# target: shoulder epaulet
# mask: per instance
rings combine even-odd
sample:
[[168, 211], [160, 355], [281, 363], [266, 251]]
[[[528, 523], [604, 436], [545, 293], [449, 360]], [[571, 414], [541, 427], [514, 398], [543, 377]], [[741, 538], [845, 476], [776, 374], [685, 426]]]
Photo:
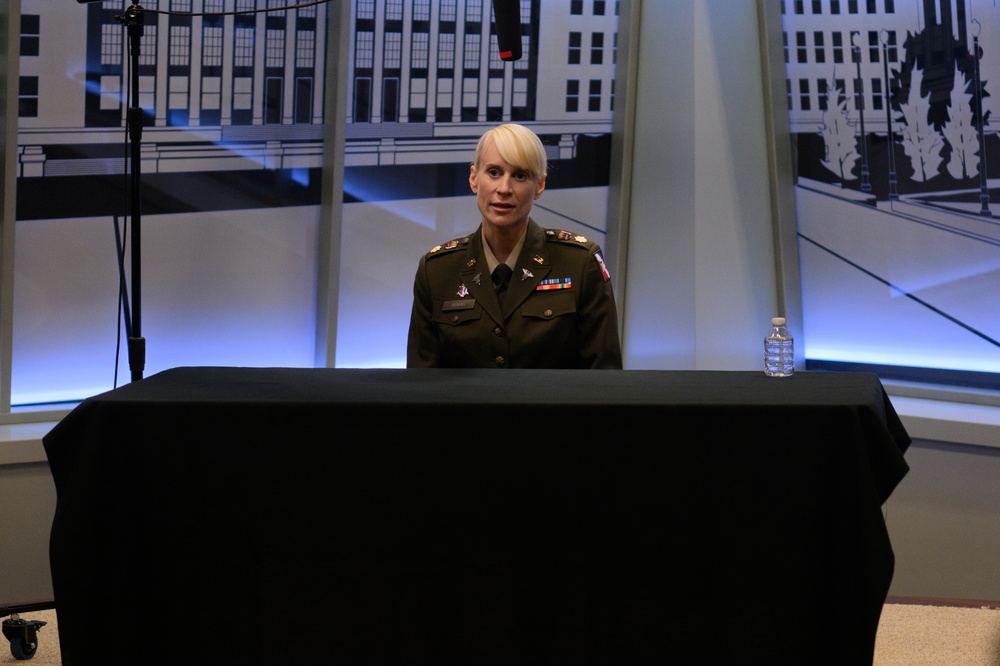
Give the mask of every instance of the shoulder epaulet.
[[467, 246], [471, 238], [467, 236], [465, 237], [451, 240], [441, 245], [438, 245], [428, 251], [427, 256], [428, 258], [444, 254]]
[[568, 231], [556, 229], [546, 229], [545, 232], [547, 241], [556, 241], [565, 243], [587, 249], [593, 245], [592, 241], [582, 235], [572, 233]]

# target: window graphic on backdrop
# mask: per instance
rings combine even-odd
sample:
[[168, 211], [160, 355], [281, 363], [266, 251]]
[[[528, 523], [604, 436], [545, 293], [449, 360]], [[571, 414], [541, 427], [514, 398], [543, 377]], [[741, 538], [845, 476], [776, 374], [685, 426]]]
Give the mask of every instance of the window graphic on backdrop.
[[875, 366], [883, 376], [1000, 388], [1000, 211], [1000, 138], [1000, 8], [991, 0], [795, 0], [782, 3], [788, 104], [797, 162], [796, 201], [802, 285], [805, 353], [810, 367], [832, 367], [843, 362]]

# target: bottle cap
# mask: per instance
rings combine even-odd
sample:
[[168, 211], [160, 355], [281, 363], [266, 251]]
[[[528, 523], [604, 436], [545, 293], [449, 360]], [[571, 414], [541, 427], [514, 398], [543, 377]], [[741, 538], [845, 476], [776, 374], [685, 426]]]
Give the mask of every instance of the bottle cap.
[[774, 317], [771, 321], [772, 325], [777, 326], [782, 326], [786, 324], [786, 319], [783, 317]]

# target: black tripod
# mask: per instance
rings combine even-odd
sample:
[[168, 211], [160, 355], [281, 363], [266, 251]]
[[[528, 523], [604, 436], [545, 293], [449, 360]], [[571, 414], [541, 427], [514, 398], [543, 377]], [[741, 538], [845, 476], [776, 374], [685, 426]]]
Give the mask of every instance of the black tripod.
[[126, 122], [130, 144], [130, 185], [129, 208], [132, 232], [131, 241], [132, 304], [130, 309], [128, 302], [128, 292], [125, 284], [124, 247], [119, 236], [117, 219], [115, 223], [120, 280], [120, 296], [124, 313], [128, 347], [128, 356], [132, 382], [143, 378], [146, 346], [141, 333], [141, 164], [142, 112], [139, 102], [139, 63], [144, 11], [137, 0], [133, 0], [133, 4], [124, 15], [115, 19], [124, 24], [128, 33], [130, 64], [130, 105], [127, 112]]

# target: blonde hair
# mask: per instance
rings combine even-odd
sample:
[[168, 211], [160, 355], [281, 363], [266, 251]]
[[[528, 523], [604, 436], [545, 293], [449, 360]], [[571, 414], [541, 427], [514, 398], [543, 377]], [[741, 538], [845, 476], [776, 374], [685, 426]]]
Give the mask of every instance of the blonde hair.
[[527, 171], [534, 177], [540, 179], [544, 178], [547, 173], [547, 163], [544, 145], [535, 133], [523, 125], [508, 123], [492, 128], [484, 133], [480, 139], [475, 152], [473, 165], [478, 169], [481, 164], [482, 157], [488, 137], [492, 139], [501, 157], [512, 166]]

